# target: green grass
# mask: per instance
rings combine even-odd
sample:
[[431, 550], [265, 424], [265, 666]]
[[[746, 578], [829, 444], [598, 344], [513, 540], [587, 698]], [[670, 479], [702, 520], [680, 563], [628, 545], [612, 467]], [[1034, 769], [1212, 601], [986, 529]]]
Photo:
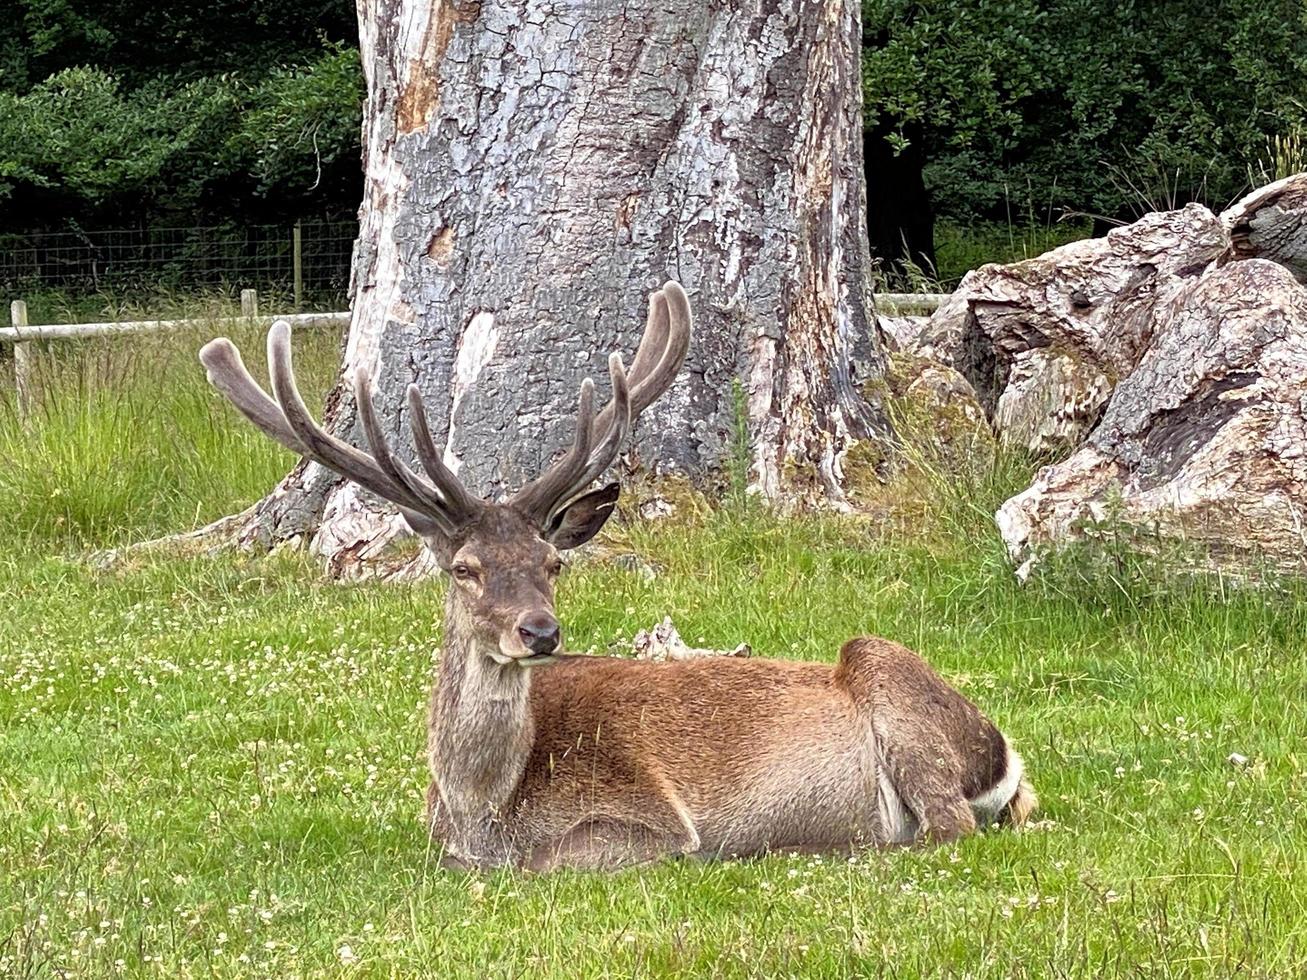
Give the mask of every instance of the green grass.
[[[36, 353], [32, 375], [34, 390], [31, 418], [19, 420], [13, 395], [12, 361], [0, 363], [0, 499], [5, 502], [5, 536], [25, 548], [77, 550], [158, 536], [180, 528], [199, 525], [239, 509], [275, 483], [295, 460], [248, 425], [206, 384], [195, 352], [217, 332], [228, 333], [246, 349], [257, 351], [263, 346], [259, 329], [222, 324], [172, 334], [55, 344]], [[307, 396], [320, 402], [336, 370], [340, 335], [334, 330], [298, 330], [296, 364]]]
[[932, 278], [938, 281], [940, 288], [946, 291], [954, 289], [966, 272], [987, 263], [1006, 263], [1035, 257], [1064, 244], [1089, 237], [1091, 230], [1090, 223], [1082, 221], [1068, 221], [1050, 225], [983, 223], [966, 226], [942, 221], [935, 227], [936, 269]]
[[[622, 525], [612, 535], [660, 567], [652, 582], [612, 561], [582, 562], [563, 578], [560, 613], [574, 649], [622, 650], [636, 630], [670, 614], [688, 641], [729, 647], [746, 638], [760, 654], [829, 661], [848, 636], [877, 632], [914, 646], [1002, 726], [1025, 756], [1044, 805], [1028, 832], [989, 832], [944, 849], [861, 854], [856, 860], [776, 858], [740, 863], [671, 862], [613, 875], [452, 874], [438, 869], [422, 827], [424, 710], [440, 629], [441, 583], [332, 585], [298, 555], [145, 561], [111, 572], [95, 571], [79, 550], [191, 525], [256, 497], [287, 462], [202, 390], [198, 370], [164, 386], [143, 359], [107, 387], [87, 367], [108, 354], [92, 351], [51, 368], [89, 380], [26, 430], [0, 414], [0, 491], [8, 504], [0, 557], [0, 976], [294, 976], [589, 977], [615, 976], [1290, 977], [1307, 971], [1307, 587], [1232, 589], [1160, 573], [1120, 575], [1092, 562], [1064, 562], [1036, 586], [1016, 586], [985, 513], [1023, 476], [1009, 461], [955, 484], [906, 480], [899, 519], [775, 519], [746, 507], [687, 523]], [[178, 365], [193, 354], [181, 340], [143, 350]], [[102, 495], [88, 518], [57, 499]], [[324, 338], [317, 392], [331, 377], [332, 341]], [[86, 430], [77, 447], [57, 450], [60, 435]], [[178, 454], [166, 480], [155, 469]]]

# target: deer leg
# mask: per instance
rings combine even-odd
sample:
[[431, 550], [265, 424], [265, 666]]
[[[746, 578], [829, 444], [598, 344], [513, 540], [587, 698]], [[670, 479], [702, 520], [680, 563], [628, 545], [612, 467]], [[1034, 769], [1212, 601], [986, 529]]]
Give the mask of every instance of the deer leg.
[[688, 809], [665, 777], [649, 772], [641, 782], [641, 790], [623, 799], [607, 801], [606, 805], [578, 819], [573, 815], [560, 825], [564, 829], [544, 838], [544, 842], [531, 850], [526, 862], [528, 868], [541, 871], [559, 867], [606, 870], [647, 863], [661, 858], [694, 855], [700, 850], [700, 838]]
[[680, 852], [682, 842], [674, 836], [668, 836], [642, 824], [606, 818], [585, 820], [554, 841], [533, 849], [527, 863], [528, 870], [541, 872], [562, 868], [609, 871], [648, 863]]
[[477, 866], [473, 863], [469, 862], [448, 853], [443, 853], [438, 862], [438, 866], [445, 870], [457, 872], [464, 872], [472, 870]]
[[[702, 846], [693, 816], [666, 774], [626, 758], [607, 758], [602, 768], [611, 789], [596, 799], [566, 791], [564, 781], [577, 779], [575, 772], [555, 772], [554, 784], [559, 791], [518, 812], [515, 818], [523, 831], [523, 839], [531, 842], [523, 863], [528, 869], [542, 871], [562, 867], [582, 869], [610, 870], [670, 857], [696, 854]], [[585, 789], [594, 781], [588, 774], [584, 778]]]
[[898, 744], [882, 748], [882, 763], [902, 802], [916, 818], [918, 824], [915, 839], [938, 844], [950, 842], [973, 833], [977, 826], [970, 804], [961, 791], [960, 767], [950, 748], [940, 745], [929, 747]]

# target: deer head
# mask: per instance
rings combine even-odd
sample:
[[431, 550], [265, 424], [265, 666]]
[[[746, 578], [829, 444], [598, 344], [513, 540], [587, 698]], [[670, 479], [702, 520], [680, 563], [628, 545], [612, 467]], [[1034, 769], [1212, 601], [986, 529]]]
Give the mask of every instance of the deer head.
[[676, 282], [669, 282], [650, 298], [648, 322], [628, 376], [619, 353], [609, 355], [612, 398], [596, 414], [593, 382], [587, 377], [580, 387], [575, 433], [571, 447], [557, 462], [503, 503], [475, 498], [446, 465], [430, 431], [421, 393], [414, 384], [407, 391], [413, 446], [425, 475], [419, 474], [396, 455], [388, 444], [373, 400], [371, 378], [363, 367], [354, 374], [354, 393], [369, 452], [365, 452], [326, 432], [311, 416], [298, 391], [292, 365], [290, 326], [284, 321], [274, 323], [267, 338], [272, 394], [270, 398], [249, 374], [234, 343], [223, 337], [210, 342], [199, 353], [210, 382], [267, 436], [394, 504], [452, 579], [451, 607], [490, 658], [502, 665], [530, 666], [549, 662], [562, 646], [561, 629], [554, 613], [554, 585], [561, 566], [560, 553], [591, 540], [612, 513], [620, 491], [615, 483], [590, 491], [589, 486], [613, 463], [638, 415], [670, 387], [688, 352], [692, 318], [685, 293]]

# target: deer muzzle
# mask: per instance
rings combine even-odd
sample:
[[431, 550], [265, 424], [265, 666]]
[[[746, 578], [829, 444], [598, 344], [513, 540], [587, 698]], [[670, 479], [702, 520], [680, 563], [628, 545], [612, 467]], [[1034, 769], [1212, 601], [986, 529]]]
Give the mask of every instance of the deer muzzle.
[[552, 662], [561, 648], [561, 627], [552, 613], [544, 610], [537, 610], [521, 615], [515, 626], [515, 634], [509, 642], [507, 637], [500, 644], [499, 655], [493, 659], [502, 664], [515, 663], [520, 666], [533, 666]]

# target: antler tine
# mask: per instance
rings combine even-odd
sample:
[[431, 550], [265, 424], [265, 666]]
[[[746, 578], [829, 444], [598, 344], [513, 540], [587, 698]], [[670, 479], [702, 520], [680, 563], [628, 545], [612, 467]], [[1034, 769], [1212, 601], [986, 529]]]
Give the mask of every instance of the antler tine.
[[555, 513], [576, 494], [583, 490], [614, 461], [630, 428], [633, 416], [632, 411], [631, 391], [620, 355], [613, 352], [608, 360], [614, 395], [606, 408], [612, 410], [610, 415], [611, 421], [599, 444], [592, 450], [585, 467], [559, 496], [549, 515]]
[[668, 329], [661, 357], [657, 362], [657, 366], [632, 389], [632, 413], [635, 417], [661, 396], [671, 385], [683, 365], [689, 349], [692, 330], [692, 316], [688, 298], [681, 286], [674, 281], [667, 281], [661, 291], [666, 302], [668, 318]]
[[588, 463], [594, 432], [594, 383], [589, 377], [581, 382], [573, 444], [566, 455], [551, 466], [539, 477], [519, 490], [513, 497], [511, 503], [524, 513], [544, 523], [561, 496], [567, 492]]
[[387, 475], [372, 457], [345, 442], [330, 435], [314, 421], [298, 390], [293, 373], [289, 323], [277, 320], [269, 331], [267, 345], [273, 393], [286, 421], [306, 451], [305, 455], [361, 486], [401, 506], [425, 513], [429, 506]]
[[[206, 370], [210, 383], [229, 399], [238, 410], [262, 432], [283, 446], [340, 473], [372, 491], [403, 506], [410, 506], [413, 502], [406, 491], [378, 469], [369, 457], [344, 443], [339, 445], [349, 452], [327, 453], [305, 437], [287, 416], [284, 406], [268, 396], [250, 374], [234, 344], [228, 338], [218, 338], [203, 347], [199, 357]], [[269, 335], [269, 349], [284, 344], [289, 356], [289, 325], [279, 320]], [[308, 415], [296, 390], [295, 397], [304, 416]]]
[[[689, 348], [692, 319], [688, 299], [682, 287], [674, 281], [668, 281], [652, 300], [649, 318], [631, 373], [631, 423], [671, 385], [683, 364]], [[613, 406], [611, 402], [600, 413], [596, 423], [597, 430], [604, 431], [612, 422], [611, 413]], [[655, 346], [654, 340], [662, 340]]]
[[[600, 444], [605, 447], [614, 437], [619, 445], [626, 430], [613, 430], [614, 401], [610, 400], [599, 417], [597, 426], [590, 415], [588, 427], [578, 424], [574, 445], [568, 455], [515, 495], [512, 501], [522, 510], [539, 519], [547, 519], [557, 506], [593, 479], [594, 475], [581, 479], [583, 475], [593, 469], [593, 460], [600, 451], [600, 447], [590, 448], [594, 441], [594, 432], [605, 433]], [[668, 302], [659, 290], [650, 296], [646, 325], [630, 373], [622, 372], [628, 391], [653, 371], [662, 357], [666, 347], [669, 329]], [[587, 449], [578, 451], [577, 445], [583, 433], [587, 438]], [[611, 459], [608, 451], [604, 450], [603, 455]], [[618, 388], [614, 384], [614, 399]]]
[[238, 349], [227, 337], [212, 340], [200, 350], [199, 359], [205, 368], [209, 382], [221, 393], [257, 428], [270, 438], [299, 455], [308, 455], [309, 451], [298, 438], [287, 422], [281, 410], [253, 379], [244, 364]]
[[640, 383], [657, 364], [666, 345], [670, 327], [667, 300], [660, 289], [650, 295], [646, 325], [628, 376], [629, 384], [634, 387]]
[[446, 532], [453, 532], [458, 526], [458, 517], [450, 512], [449, 504], [436, 487], [424, 480], [394, 455], [384, 432], [373, 398], [371, 379], [366, 368], [359, 367], [355, 376], [355, 395], [364, 433], [377, 464], [388, 477], [405, 488], [411, 495], [422, 503], [421, 512], [430, 515], [442, 525]]
[[420, 390], [416, 384], [410, 384], [407, 390], [413, 444], [424, 469], [439, 491], [448, 502], [447, 508], [461, 520], [478, 510], [480, 502], [471, 496], [458, 478], [443, 462], [443, 451], [437, 448], [430, 432], [425, 406]]
[[[546, 522], [564, 505], [581, 492], [612, 463], [638, 415], [671, 384], [683, 363], [688, 351], [691, 329], [691, 316], [688, 300], [680, 285], [670, 280], [662, 289], [651, 296], [646, 326], [629, 374], [624, 370], [620, 356], [614, 352], [609, 362], [613, 385], [613, 396], [595, 419], [590, 438], [593, 445], [583, 466], [567, 466], [571, 479], [564, 482], [562, 465], [574, 459], [575, 446], [566, 459], [518, 494], [514, 502], [527, 501], [533, 515], [546, 514]], [[534, 487], [548, 479], [548, 494], [538, 493]]]

